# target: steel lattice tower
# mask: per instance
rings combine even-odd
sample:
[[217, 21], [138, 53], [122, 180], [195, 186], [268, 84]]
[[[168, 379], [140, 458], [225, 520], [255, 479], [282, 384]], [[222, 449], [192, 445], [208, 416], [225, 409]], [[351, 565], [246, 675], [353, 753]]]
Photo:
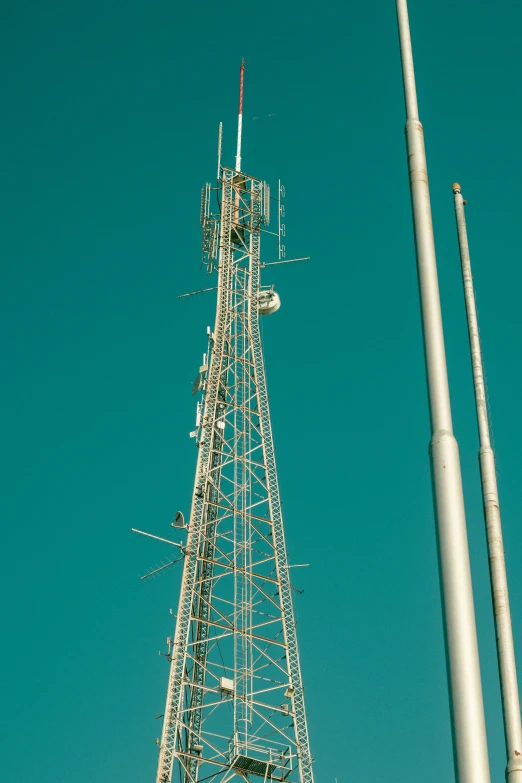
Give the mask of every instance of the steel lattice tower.
[[[201, 393], [194, 436], [199, 450], [186, 545], [180, 549], [184, 562], [175, 636], [169, 647], [170, 669], [156, 783], [211, 781], [222, 783], [234, 779], [313, 783], [313, 776], [292, 599], [258, 317], [276, 311], [280, 300], [273, 289], [260, 286], [260, 242], [265, 231], [278, 239], [279, 261], [284, 260], [281, 185], [275, 200], [264, 182], [241, 171], [242, 64], [238, 152], [235, 169], [219, 166], [217, 188], [205, 187], [202, 196], [203, 257], [209, 272], [217, 272], [217, 308], [214, 330], [208, 330], [208, 347], [193, 392]], [[268, 231], [271, 199], [278, 203], [277, 230]], [[215, 195], [216, 209], [210, 206]]]

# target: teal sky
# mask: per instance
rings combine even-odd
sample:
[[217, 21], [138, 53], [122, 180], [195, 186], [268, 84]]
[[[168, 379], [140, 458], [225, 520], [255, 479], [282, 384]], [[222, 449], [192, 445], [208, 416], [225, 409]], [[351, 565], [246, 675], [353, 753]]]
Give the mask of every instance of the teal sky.
[[[3, 527], [0, 777], [11, 783], [141, 783], [154, 780], [168, 663], [156, 655], [173, 629], [169, 609], [177, 604], [179, 570], [147, 584], [137, 578], [166, 555], [164, 549], [129, 533], [134, 525], [166, 536], [175, 510], [188, 512], [196, 457], [193, 440], [194, 400], [190, 394], [215, 308], [212, 294], [179, 301], [177, 294], [208, 286], [200, 265], [199, 201], [201, 185], [215, 177], [217, 125], [223, 120], [225, 162], [233, 164], [239, 63], [246, 60], [243, 168], [260, 178], [286, 184], [287, 250], [312, 261], [266, 271], [264, 283], [275, 283], [284, 304], [262, 327], [290, 561], [312, 565], [298, 571], [296, 608], [312, 750], [318, 783], [409, 783], [454, 780], [428, 455], [429, 429], [404, 136], [404, 110], [394, 2], [365, 3], [177, 3], [158, 0], [3, 1], [0, 12], [0, 65], [3, 76], [1, 138], [1, 386], [0, 511]], [[503, 736], [477, 457], [478, 446], [451, 185], [460, 180], [468, 202], [467, 215], [494, 429], [516, 644], [522, 657], [521, 487], [520, 338], [522, 331], [520, 241], [522, 11], [519, 2], [410, 1], [410, 11], [421, 115], [425, 128], [455, 429], [461, 450], [493, 783], [504, 780]]]

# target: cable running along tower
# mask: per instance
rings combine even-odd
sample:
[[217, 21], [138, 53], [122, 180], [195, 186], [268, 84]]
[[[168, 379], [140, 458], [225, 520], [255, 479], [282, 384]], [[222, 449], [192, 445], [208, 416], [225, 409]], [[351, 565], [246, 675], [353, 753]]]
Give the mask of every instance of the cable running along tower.
[[[261, 234], [269, 234], [277, 251], [277, 263], [285, 262], [283, 207], [284, 190], [279, 183], [277, 198], [271, 199], [269, 185], [241, 171], [241, 147], [244, 62], [240, 72], [240, 98], [236, 168], [221, 166], [221, 124], [219, 136], [217, 188], [207, 184], [202, 193], [203, 260], [209, 274], [217, 270], [217, 308], [214, 330], [208, 329], [208, 347], [192, 392], [202, 396], [197, 405], [196, 429], [192, 434], [199, 450], [186, 545], [181, 545], [183, 572], [174, 640], [168, 640], [170, 669], [156, 783], [245, 780], [284, 781], [295, 783], [313, 783], [313, 777], [292, 601], [292, 590], [286, 551], [258, 317], [277, 311], [281, 301], [274, 289], [260, 286], [260, 255]], [[277, 202], [276, 227], [270, 232], [270, 202]]]

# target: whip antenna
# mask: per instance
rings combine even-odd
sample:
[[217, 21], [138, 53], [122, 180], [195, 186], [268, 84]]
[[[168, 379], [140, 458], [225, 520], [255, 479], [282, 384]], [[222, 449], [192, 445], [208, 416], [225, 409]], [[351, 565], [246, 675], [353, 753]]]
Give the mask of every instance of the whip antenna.
[[236, 157], [236, 163], [235, 167], [236, 171], [241, 171], [241, 153], [242, 131], [243, 96], [244, 86], [244, 58], [240, 68], [240, 80], [239, 101], [238, 124], [237, 150]]

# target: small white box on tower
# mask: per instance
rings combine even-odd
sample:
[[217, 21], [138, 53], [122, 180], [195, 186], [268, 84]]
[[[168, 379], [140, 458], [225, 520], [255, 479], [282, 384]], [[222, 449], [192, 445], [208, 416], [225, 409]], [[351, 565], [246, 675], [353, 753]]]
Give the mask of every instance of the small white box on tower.
[[234, 691], [234, 682], [232, 679], [221, 677], [220, 680], [220, 691], [224, 694], [233, 695]]

